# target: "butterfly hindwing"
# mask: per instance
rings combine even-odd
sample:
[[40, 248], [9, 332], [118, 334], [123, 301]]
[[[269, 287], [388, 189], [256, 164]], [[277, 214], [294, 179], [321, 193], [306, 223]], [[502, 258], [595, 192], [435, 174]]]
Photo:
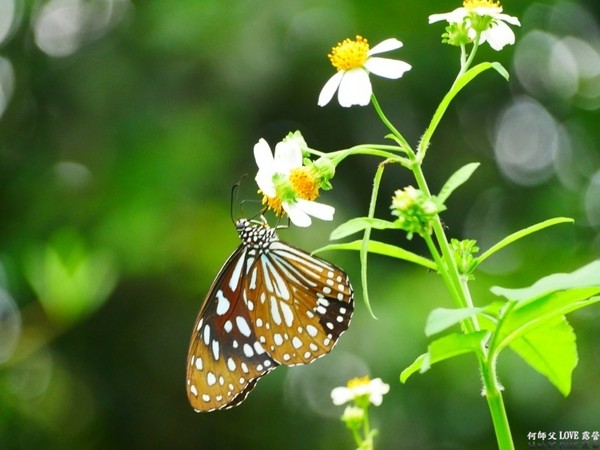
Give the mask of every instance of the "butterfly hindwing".
[[327, 353], [332, 349], [339, 337], [348, 327], [353, 311], [353, 295], [351, 286], [345, 273], [334, 265], [278, 240], [271, 244], [268, 251], [261, 255], [261, 263], [255, 267], [262, 282], [250, 291], [252, 297], [258, 298], [254, 319], [258, 339], [273, 359], [280, 364], [287, 365], [306, 364]]

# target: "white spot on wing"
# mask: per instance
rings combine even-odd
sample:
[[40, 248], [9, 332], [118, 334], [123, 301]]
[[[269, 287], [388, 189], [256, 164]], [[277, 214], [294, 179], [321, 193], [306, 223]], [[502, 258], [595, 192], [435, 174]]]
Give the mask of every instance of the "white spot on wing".
[[216, 311], [217, 315], [224, 315], [229, 309], [230, 304], [229, 300], [225, 297], [222, 290], [218, 290], [216, 295], [217, 301], [217, 306]]
[[236, 366], [235, 361], [230, 357], [229, 359], [228, 357], [227, 363], [228, 369], [233, 372], [234, 370], [235, 372]]
[[249, 337], [251, 333], [250, 327], [244, 317], [240, 316], [236, 316], [236, 323], [238, 328], [241, 333], [247, 337]]
[[280, 345], [283, 343], [283, 338], [281, 334], [277, 333], [276, 332], [273, 336], [275, 344], [279, 346]]
[[292, 345], [297, 349], [301, 347], [302, 347], [303, 344], [301, 340], [296, 336], [292, 339]]
[[306, 326], [306, 329], [308, 333], [311, 337], [315, 337], [318, 333], [318, 331], [316, 327], [310, 324]]
[[207, 324], [204, 329], [203, 336], [204, 344], [208, 346], [210, 341], [210, 326]]
[[213, 340], [211, 345], [212, 347], [212, 351], [214, 359], [217, 360], [219, 359], [219, 342], [215, 340]]
[[250, 345], [246, 343], [243, 347], [243, 351], [246, 356], [250, 358], [251, 357], [254, 355], [254, 351]]
[[207, 377], [207, 382], [208, 386], [211, 386], [215, 384], [216, 382], [216, 378], [214, 374], [212, 372], [208, 372]]
[[270, 297], [271, 309], [271, 316], [275, 324], [280, 325], [282, 324], [281, 316], [279, 312], [278, 304], [278, 300], [273, 296]]
[[265, 351], [261, 344], [259, 342], [255, 342], [254, 344], [254, 348], [256, 352], [256, 353], [260, 355], [260, 354], [265, 353]]
[[245, 250], [244, 254], [239, 257], [231, 277], [229, 281], [229, 287], [232, 291], [236, 291], [240, 280], [244, 262], [245, 258]]
[[292, 325], [294, 317], [293, 313], [290, 306], [288, 304], [284, 302], [280, 302], [281, 311], [282, 311], [286, 325], [289, 327]]

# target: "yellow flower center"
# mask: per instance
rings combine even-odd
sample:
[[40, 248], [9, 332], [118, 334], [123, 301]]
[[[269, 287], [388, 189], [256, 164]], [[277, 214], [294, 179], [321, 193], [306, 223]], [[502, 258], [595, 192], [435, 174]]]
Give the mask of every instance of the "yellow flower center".
[[312, 170], [308, 167], [302, 166], [303, 167], [298, 167], [292, 170], [289, 175], [289, 180], [292, 187], [297, 196], [300, 198], [308, 200], [315, 200], [319, 195], [319, 186]]
[[284, 211], [283, 212], [282, 201], [277, 197], [269, 197], [266, 195], [259, 189], [258, 192], [259, 194], [263, 194], [262, 200], [262, 204], [267, 206], [267, 209], [272, 210], [276, 216], [282, 216]]
[[498, 10], [503, 11], [499, 1], [487, 0], [464, 0], [463, 5], [467, 10], [473, 10], [478, 7], [491, 8], [500, 9]]
[[334, 46], [331, 52], [328, 56], [333, 66], [338, 70], [347, 70], [362, 67], [368, 57], [369, 45], [367, 39], [357, 35], [355, 41], [348, 38]]
[[347, 383], [347, 387], [351, 389], [352, 389], [356, 388], [360, 386], [367, 385], [370, 383], [370, 378], [367, 374], [367, 376], [354, 378], [349, 380]]

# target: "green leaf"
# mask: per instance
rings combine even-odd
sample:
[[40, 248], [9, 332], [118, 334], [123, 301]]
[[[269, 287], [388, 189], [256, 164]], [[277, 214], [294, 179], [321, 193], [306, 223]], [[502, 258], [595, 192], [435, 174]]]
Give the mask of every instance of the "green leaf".
[[403, 370], [400, 376], [400, 380], [403, 384], [413, 374], [418, 371], [422, 373], [426, 372], [435, 363], [457, 356], [479, 350], [488, 333], [484, 330], [467, 334], [457, 333], [444, 336], [430, 343], [428, 347], [428, 352], [419, 356], [410, 366]]
[[491, 292], [499, 296], [503, 296], [509, 300], [522, 302], [520, 301], [531, 300], [548, 293], [564, 290], [579, 288], [600, 287], [600, 260], [597, 260], [570, 273], [559, 273], [550, 275], [542, 278], [529, 287], [517, 289], [512, 289], [495, 286], [491, 288]]
[[337, 240], [358, 232], [363, 230], [369, 227], [377, 229], [400, 229], [399, 225], [391, 221], [381, 219], [365, 217], [360, 217], [356, 218], [353, 218], [342, 224], [332, 231], [330, 236], [330, 240]]
[[425, 328], [425, 334], [428, 336], [438, 333], [458, 323], [483, 311], [483, 309], [474, 307], [470, 308], [453, 309], [441, 308], [434, 309], [428, 316]]
[[510, 348], [514, 351], [534, 369], [549, 379], [565, 397], [570, 393], [572, 373], [578, 362], [575, 333], [564, 316], [559, 316], [550, 322], [528, 333], [511, 343]]
[[500, 63], [496, 62], [492, 62], [491, 64], [492, 68], [496, 70], [500, 75], [508, 81], [510, 77], [508, 72]]
[[539, 327], [544, 327], [550, 322], [563, 315], [594, 304], [600, 301], [600, 296], [592, 297], [600, 292], [600, 287], [582, 288], [556, 292], [521, 303], [515, 303], [513, 309], [508, 307], [494, 338], [494, 351], [498, 352], [502, 348], [512, 344], [515, 340]]
[[453, 175], [452, 174], [444, 185], [437, 196], [440, 203], [444, 203], [449, 197], [454, 190], [466, 182], [471, 176], [478, 167], [479, 167], [480, 163], [470, 163], [458, 169]]
[[[409, 251], [393, 245], [371, 240], [368, 243], [368, 252], [388, 256], [394, 258], [403, 260], [417, 264], [432, 270], [438, 270], [435, 262]], [[357, 240], [350, 243], [330, 244], [313, 251], [313, 254], [331, 250], [355, 250], [360, 251], [362, 243], [362, 240]]]
[[526, 236], [551, 226], [563, 223], [572, 223], [575, 221], [571, 218], [559, 217], [557, 218], [549, 219], [516, 232], [506, 237], [497, 243], [477, 258], [477, 264], [481, 263], [486, 259], [498, 251], [512, 243]]

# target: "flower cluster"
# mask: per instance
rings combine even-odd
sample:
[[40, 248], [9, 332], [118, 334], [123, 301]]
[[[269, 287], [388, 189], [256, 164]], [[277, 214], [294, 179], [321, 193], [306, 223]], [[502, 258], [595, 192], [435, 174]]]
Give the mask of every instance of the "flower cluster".
[[514, 33], [507, 24], [521, 26], [518, 18], [503, 14], [503, 10], [499, 3], [492, 0], [464, 0], [463, 6], [445, 14], [436, 14], [429, 16], [429, 24], [445, 20], [449, 25], [442, 37], [444, 42], [453, 45], [459, 46], [471, 43], [479, 36], [478, 44], [488, 43], [495, 50], [500, 50], [506, 45], [512, 45], [515, 41]]
[[389, 79], [399, 79], [405, 72], [411, 69], [411, 65], [406, 62], [373, 56], [377, 54], [401, 48], [402, 44], [399, 40], [393, 38], [387, 39], [370, 49], [367, 40], [357, 35], [355, 40], [346, 39], [337, 45], [328, 56], [332, 64], [337, 71], [327, 82], [319, 94], [318, 106], [324, 106], [329, 103], [337, 90], [340, 106], [347, 107], [354, 105], [364, 106], [370, 103], [372, 92], [372, 87], [369, 77], [370, 72]]
[[[341, 405], [351, 402], [354, 404], [346, 406], [341, 419], [345, 423], [347, 428], [352, 432], [359, 448], [373, 448], [373, 439], [378, 430], [369, 430], [368, 408], [371, 404], [376, 406], [380, 406], [383, 400], [383, 396], [389, 392], [390, 386], [382, 381], [380, 378], [371, 379], [367, 376], [359, 378], [354, 378], [348, 381], [346, 386], [338, 387], [334, 388], [331, 393], [332, 402], [336, 405]], [[363, 435], [358, 431], [362, 429]]]
[[444, 205], [437, 201], [435, 197], [428, 197], [421, 191], [411, 186], [409, 186], [401, 190], [397, 190], [392, 198], [391, 211], [392, 215], [397, 216], [396, 222], [400, 228], [406, 231], [408, 239], [411, 239], [414, 233], [424, 236], [431, 234], [431, 227], [436, 215], [445, 209]]
[[[275, 146], [274, 154], [265, 139], [260, 139], [254, 147], [254, 154], [258, 169], [256, 179], [264, 206], [279, 216], [286, 214], [295, 225], [302, 227], [311, 226], [312, 217], [324, 220], [333, 220], [334, 207], [316, 201], [321, 189], [331, 189], [330, 181], [335, 172], [335, 165], [330, 158], [323, 156], [314, 162], [305, 157], [303, 150], [308, 148], [300, 132], [290, 134]], [[373, 93], [370, 77], [371, 73], [390, 79], [401, 78], [406, 71], [411, 70], [411, 65], [403, 61], [374, 56], [403, 47], [401, 42], [394, 38], [389, 38], [370, 48], [368, 41], [360, 35], [353, 40], [347, 38], [333, 47], [328, 57], [336, 72], [326, 83], [319, 94], [318, 105], [323, 106], [329, 103], [336, 93], [340, 106], [347, 107], [355, 105], [364, 106], [370, 103]], [[429, 17], [429, 23], [446, 20], [449, 24], [443, 37], [446, 43], [463, 46], [477, 39], [479, 44], [488, 42], [492, 48], [499, 50], [508, 44], [514, 44], [514, 34], [507, 24], [520, 25], [518, 18], [503, 14], [499, 2], [491, 0], [464, 0], [463, 6], [444, 14], [434, 14]], [[430, 232], [428, 223], [434, 214], [443, 209], [443, 205], [437, 205], [433, 198], [426, 199], [416, 190], [410, 187], [402, 191], [397, 191], [393, 199], [392, 214], [398, 216], [398, 221], [411, 237], [413, 233], [421, 234]]]
[[302, 149], [306, 144], [301, 134], [297, 132], [290, 134], [276, 145], [274, 155], [267, 141], [261, 138], [254, 147], [254, 155], [258, 170], [255, 179], [259, 187], [259, 191], [263, 196], [263, 204], [270, 210], [274, 211], [276, 215], [280, 216], [285, 212], [294, 224], [301, 227], [311, 226], [311, 216], [324, 220], [332, 221], [335, 209], [331, 206], [313, 201], [318, 197], [320, 188], [327, 189], [331, 187], [330, 180], [334, 176], [335, 169], [326, 157], [313, 162], [308, 159], [303, 160]]
[[472, 278], [472, 273], [477, 262], [474, 255], [480, 251], [476, 241], [467, 239], [460, 241], [456, 239], [451, 239], [451, 246], [457, 267], [460, 274]]

